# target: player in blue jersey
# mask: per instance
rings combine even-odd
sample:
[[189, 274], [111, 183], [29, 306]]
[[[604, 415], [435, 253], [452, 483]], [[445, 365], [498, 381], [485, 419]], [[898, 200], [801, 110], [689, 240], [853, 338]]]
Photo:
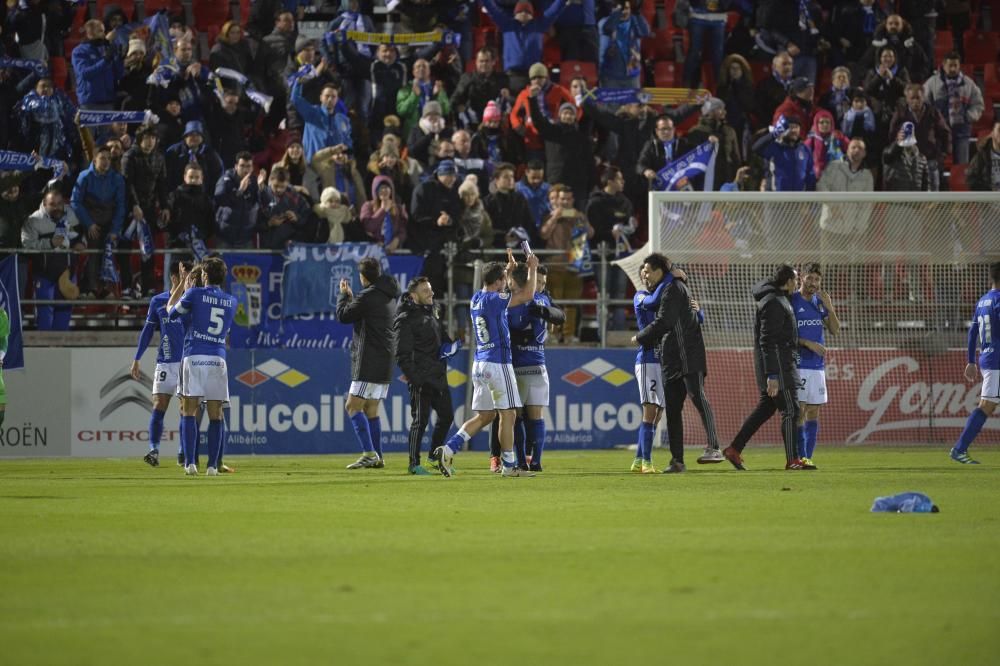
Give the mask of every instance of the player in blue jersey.
[[185, 274], [191, 269], [191, 261], [172, 261], [169, 271], [171, 290], [152, 296], [145, 324], [140, 334], [137, 349], [129, 371], [135, 380], [141, 380], [141, 359], [156, 332], [160, 337], [153, 380], [152, 395], [153, 406], [149, 423], [149, 451], [142, 460], [154, 467], [159, 466], [159, 445], [164, 426], [164, 417], [172, 396], [176, 391], [178, 386], [185, 332], [181, 322], [168, 320], [167, 307], [171, 293], [181, 282], [182, 267]]
[[799, 382], [797, 397], [800, 404], [800, 448], [801, 458], [805, 462], [811, 462], [817, 440], [819, 408], [828, 401], [825, 377], [825, 356], [826, 352], [824, 332], [828, 330], [834, 336], [840, 331], [840, 321], [828, 294], [821, 290], [822, 276], [820, 265], [812, 262], [802, 269], [799, 290], [793, 293], [790, 300], [797, 322], [800, 349], [798, 362]]
[[991, 290], [978, 300], [973, 316], [968, 339], [968, 361], [964, 374], [967, 380], [976, 381], [976, 350], [979, 350], [978, 367], [983, 378], [979, 406], [969, 415], [965, 428], [950, 453], [951, 459], [964, 464], [979, 464], [968, 456], [968, 448], [990, 416], [994, 414], [1000, 399], [1000, 347], [995, 336], [1000, 335], [1000, 262], [990, 265]]
[[214, 476], [218, 474], [225, 434], [222, 409], [229, 400], [228, 371], [226, 361], [226, 341], [236, 309], [236, 299], [222, 290], [227, 270], [224, 262], [219, 258], [208, 258], [202, 264], [207, 286], [193, 288], [183, 292], [181, 285], [174, 289], [168, 307], [168, 319], [189, 322], [190, 329], [185, 340], [181, 376], [182, 415], [180, 433], [185, 453], [185, 474], [198, 475], [195, 459], [198, 437], [197, 414], [201, 401], [205, 401], [209, 418], [207, 475]]
[[[545, 424], [542, 410], [549, 405], [549, 380], [545, 362], [545, 344], [549, 324], [560, 326], [565, 322], [565, 314], [561, 309], [554, 307], [550, 296], [545, 291], [547, 268], [539, 264], [537, 271], [535, 296], [532, 301], [520, 305], [508, 307], [507, 313], [512, 345], [512, 364], [514, 368], [518, 390], [523, 406], [516, 420], [514, 434], [515, 453], [519, 469], [537, 472], [542, 471], [541, 461], [545, 442]], [[518, 264], [510, 276], [512, 296], [519, 296], [527, 284], [528, 268], [527, 264]]]
[[503, 468], [500, 475], [508, 477], [533, 476], [533, 472], [520, 470], [517, 466], [513, 446], [516, 409], [522, 406], [512, 363], [511, 337], [508, 320], [508, 308], [528, 303], [534, 300], [537, 283], [538, 258], [532, 253], [527, 256], [527, 277], [522, 289], [516, 295], [507, 291], [508, 279], [517, 266], [512, 253], [508, 248], [508, 263], [491, 262], [484, 268], [482, 289], [473, 296], [470, 303], [472, 324], [476, 342], [476, 349], [472, 371], [473, 391], [472, 409], [477, 413], [464, 423], [457, 433], [449, 438], [444, 445], [435, 450], [439, 470], [445, 476], [450, 476], [453, 456], [470, 438], [489, 425], [499, 414], [500, 422], [499, 436]]

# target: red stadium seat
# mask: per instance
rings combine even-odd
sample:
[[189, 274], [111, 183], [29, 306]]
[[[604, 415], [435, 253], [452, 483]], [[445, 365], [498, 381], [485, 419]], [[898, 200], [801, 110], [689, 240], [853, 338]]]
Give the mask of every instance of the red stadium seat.
[[217, 0], [193, 0], [192, 10], [194, 15], [195, 27], [200, 30], [205, 30], [211, 26], [219, 27], [230, 19], [230, 8], [228, 2]]
[[[166, 10], [172, 15], [181, 13], [182, 7], [180, 0], [145, 0], [144, 5], [145, 17], [150, 16], [161, 10]], [[224, 0], [219, 1], [224, 3]]]
[[997, 32], [967, 31], [964, 39], [965, 49], [965, 61], [970, 63], [979, 64], [996, 63], [1000, 52], [1000, 36]]
[[208, 49], [211, 49], [214, 45], [216, 41], [221, 30], [221, 26], [210, 26], [206, 27], [205, 31], [207, 39], [207, 43]]
[[589, 88], [596, 87], [598, 79], [598, 72], [595, 64], [583, 61], [563, 61], [560, 66], [560, 84], [567, 87], [573, 77], [582, 76], [586, 79]]
[[95, 11], [93, 17], [103, 21], [106, 8], [110, 5], [116, 6], [122, 10], [130, 20], [134, 20], [135, 16], [135, 11], [134, 0], [96, 0], [94, 7]]
[[950, 191], [960, 191], [964, 192], [969, 190], [966, 180], [966, 176], [967, 164], [955, 164], [951, 166], [950, 172], [949, 183]]
[[770, 76], [771, 76], [771, 66], [769, 62], [765, 62], [752, 60], [749, 62], [754, 82], [756, 83], [761, 81]]
[[678, 82], [681, 78], [681, 73], [678, 69], [676, 63], [665, 61], [660, 61], [655, 63], [654, 68], [654, 79], [656, 87], [665, 88], [669, 88], [678, 87]]
[[998, 67], [996, 63], [989, 63], [984, 66], [984, 82], [983, 91], [984, 97], [991, 97], [994, 101], [1000, 102], [1000, 77], [998, 77]]
[[49, 63], [50, 73], [52, 77], [53, 83], [59, 89], [65, 90], [68, 82], [68, 64], [66, 58], [57, 56], [51, 56]]
[[652, 0], [647, 0], [643, 4], [640, 11], [641, 15], [645, 18], [651, 29], [655, 26], [656, 18], [656, 2]]
[[546, 37], [543, 44], [542, 62], [551, 65], [558, 63], [562, 60], [562, 55], [560, 47], [558, 43], [554, 38]]

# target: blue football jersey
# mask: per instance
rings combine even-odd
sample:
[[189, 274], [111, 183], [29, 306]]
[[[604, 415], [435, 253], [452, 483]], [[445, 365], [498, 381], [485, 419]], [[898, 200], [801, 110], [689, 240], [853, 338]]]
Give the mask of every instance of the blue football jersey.
[[476, 338], [476, 347], [475, 360], [480, 361], [505, 364], [512, 364], [512, 356], [507, 307], [510, 299], [510, 293], [481, 290], [473, 295], [470, 306], [471, 310], [472, 327]]
[[975, 349], [979, 348], [979, 368], [986, 370], [1000, 370], [1000, 349], [998, 349], [995, 336], [1000, 335], [1000, 290], [993, 289], [978, 300], [974, 313], [969, 335], [969, 363], [975, 362]]
[[[660, 304], [662, 294], [673, 281], [673, 277], [669, 272], [651, 293], [644, 290], [637, 291], [633, 299], [633, 303], [637, 325], [640, 330], [651, 324], [656, 318]], [[635, 361], [636, 365], [645, 364], [660, 363], [658, 342], [648, 347], [640, 346]]]
[[201, 355], [219, 356], [225, 358], [226, 338], [229, 332], [237, 306], [236, 299], [215, 286], [193, 288], [186, 291], [179, 302], [169, 316], [170, 320], [180, 320], [189, 325], [184, 344], [184, 356]]
[[[796, 317], [799, 338], [824, 345], [824, 321], [829, 315], [816, 294], [810, 299], [804, 298], [798, 290], [792, 294], [790, 299], [792, 307]], [[817, 370], [824, 369], [825, 365], [824, 357], [817, 354], [811, 350], [800, 346], [798, 368], [803, 369], [810, 369]]]
[[151, 297], [146, 321], [156, 327], [160, 334], [160, 341], [157, 354], [157, 363], [177, 363], [181, 361], [185, 336], [184, 325], [178, 321], [173, 321], [169, 319], [166, 307], [170, 296], [170, 292], [164, 292]]
[[[545, 366], [545, 343], [548, 331], [546, 321], [542, 318], [530, 315], [528, 311], [529, 304], [523, 304], [508, 309], [508, 322], [510, 331], [523, 333], [520, 335], [512, 335], [513, 340], [513, 367]], [[544, 307], [550, 307], [552, 303], [548, 294], [542, 293], [535, 293], [534, 303]]]

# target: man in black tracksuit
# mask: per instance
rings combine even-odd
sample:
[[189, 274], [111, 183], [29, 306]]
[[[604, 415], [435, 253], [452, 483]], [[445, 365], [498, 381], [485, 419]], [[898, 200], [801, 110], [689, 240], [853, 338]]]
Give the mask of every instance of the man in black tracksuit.
[[347, 469], [384, 467], [381, 443], [381, 427], [378, 414], [380, 401], [386, 397], [391, 380], [396, 341], [393, 331], [393, 321], [396, 314], [396, 301], [400, 292], [396, 280], [390, 275], [382, 274], [380, 262], [376, 258], [365, 257], [358, 264], [363, 289], [355, 299], [348, 280], [342, 278], [336, 313], [337, 321], [346, 324], [353, 324], [351, 382], [346, 409], [362, 449], [362, 456]]
[[798, 430], [799, 410], [797, 395], [799, 376], [797, 367], [798, 353], [798, 330], [796, 318], [789, 299], [797, 286], [797, 273], [793, 267], [786, 264], [779, 267], [771, 280], [758, 283], [752, 291], [756, 305], [755, 324], [755, 373], [760, 394], [758, 405], [747, 418], [731, 444], [722, 454], [739, 470], [745, 470], [741, 453], [752, 436], [778, 410], [782, 411], [781, 427], [786, 456], [786, 469], [817, 469], [809, 462], [804, 462], [800, 459]]
[[702, 464], [721, 462], [723, 458], [717, 441], [714, 414], [705, 392], [704, 385], [707, 372], [707, 358], [701, 330], [702, 313], [697, 309], [685, 280], [675, 277], [663, 293], [656, 319], [636, 334], [635, 343], [646, 346], [659, 344], [665, 407], [666, 424], [672, 460], [663, 473], [677, 473], [685, 471], [684, 457], [683, 408], [686, 397], [690, 396], [701, 417], [709, 443], [698, 462]]
[[402, 299], [393, 326], [397, 342], [395, 360], [407, 379], [409, 390], [412, 422], [409, 433], [409, 474], [430, 475], [420, 462], [420, 445], [433, 409], [438, 418], [432, 434], [430, 451], [442, 446], [454, 418], [454, 410], [447, 379], [447, 358], [457, 352], [460, 345], [449, 338], [433, 302], [434, 293], [428, 277], [418, 277], [411, 280]]

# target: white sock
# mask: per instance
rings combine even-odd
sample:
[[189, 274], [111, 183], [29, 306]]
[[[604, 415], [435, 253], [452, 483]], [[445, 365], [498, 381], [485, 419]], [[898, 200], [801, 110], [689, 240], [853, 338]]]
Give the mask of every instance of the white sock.
[[464, 442], [468, 442], [472, 437], [463, 429], [465, 428], [461, 428], [457, 431], [456, 435], [461, 438]]
[[516, 463], [516, 457], [514, 451], [503, 451], [501, 455], [503, 461], [506, 466], [514, 466]]

